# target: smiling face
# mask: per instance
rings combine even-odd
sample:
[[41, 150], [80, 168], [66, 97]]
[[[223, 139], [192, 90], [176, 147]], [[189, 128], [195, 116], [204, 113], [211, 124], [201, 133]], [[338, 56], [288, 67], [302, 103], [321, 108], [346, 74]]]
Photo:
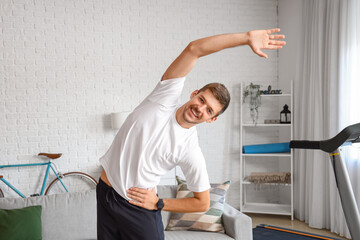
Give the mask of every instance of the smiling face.
[[220, 103], [215, 97], [210, 90], [200, 91], [196, 90], [190, 95], [190, 100], [181, 107], [180, 107], [176, 113], [176, 119], [180, 125], [184, 128], [189, 128], [203, 122], [211, 123], [217, 119], [217, 114], [221, 111], [223, 106]]

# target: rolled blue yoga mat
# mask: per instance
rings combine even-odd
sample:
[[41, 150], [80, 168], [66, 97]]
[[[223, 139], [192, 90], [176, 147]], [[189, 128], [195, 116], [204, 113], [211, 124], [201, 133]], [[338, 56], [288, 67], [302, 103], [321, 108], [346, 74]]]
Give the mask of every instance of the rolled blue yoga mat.
[[285, 142], [285, 143], [264, 144], [254, 145], [249, 145], [243, 146], [243, 153], [247, 154], [266, 153], [279, 153], [290, 152], [290, 146], [289, 148], [290, 143], [289, 142]]

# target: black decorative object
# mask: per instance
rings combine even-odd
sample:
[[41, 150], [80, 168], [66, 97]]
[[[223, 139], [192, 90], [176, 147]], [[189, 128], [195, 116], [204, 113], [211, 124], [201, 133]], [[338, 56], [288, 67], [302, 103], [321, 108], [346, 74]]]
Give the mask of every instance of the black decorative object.
[[289, 105], [285, 104], [282, 111], [280, 113], [280, 123], [284, 124], [288, 124], [291, 123], [291, 113], [288, 108], [288, 106]]
[[272, 86], [270, 84], [268, 87], [268, 90], [260, 90], [260, 94], [265, 95], [271, 95], [278, 94], [282, 94], [282, 90], [272, 90]]

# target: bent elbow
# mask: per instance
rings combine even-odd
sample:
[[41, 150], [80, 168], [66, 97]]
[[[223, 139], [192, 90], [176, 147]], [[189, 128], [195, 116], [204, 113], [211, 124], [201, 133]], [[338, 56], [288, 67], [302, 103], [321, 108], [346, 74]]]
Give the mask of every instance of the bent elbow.
[[210, 208], [210, 202], [205, 202], [201, 204], [200, 208], [200, 212], [205, 212], [209, 210]]
[[201, 53], [200, 48], [196, 42], [197, 41], [193, 41], [189, 43], [185, 50], [191, 54], [195, 56], [200, 57]]
[[208, 206], [207, 204], [204, 208], [203, 212], [207, 212], [210, 208], [209, 204]]

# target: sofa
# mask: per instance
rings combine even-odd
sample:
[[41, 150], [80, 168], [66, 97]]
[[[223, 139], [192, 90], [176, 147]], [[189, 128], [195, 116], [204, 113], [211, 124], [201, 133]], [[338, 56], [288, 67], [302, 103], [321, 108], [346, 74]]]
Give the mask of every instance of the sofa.
[[[79, 193], [70, 193], [55, 195], [31, 197], [26, 199], [18, 198], [0, 198], [0, 209], [15, 209], [38, 205], [42, 206], [41, 220], [42, 226], [42, 238], [45, 240], [96, 239], [97, 235], [96, 230], [96, 190]], [[195, 239], [218, 240], [228, 239], [245, 240], [252, 240], [252, 225], [251, 218], [245, 215], [229, 205], [225, 203], [224, 212], [222, 219], [226, 233], [216, 233], [193, 231], [165, 231], [165, 240], [191, 240]], [[176, 195], [177, 186], [158, 186], [158, 195], [162, 198], [174, 198]], [[162, 215], [164, 227], [166, 227], [171, 213], [163, 211]]]

